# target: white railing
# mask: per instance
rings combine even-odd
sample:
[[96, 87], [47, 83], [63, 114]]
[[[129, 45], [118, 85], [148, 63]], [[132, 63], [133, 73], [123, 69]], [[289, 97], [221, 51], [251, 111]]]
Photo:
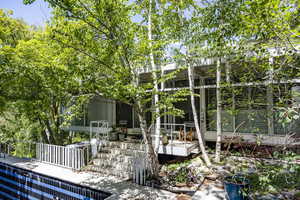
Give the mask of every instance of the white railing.
[[36, 143], [36, 158], [38, 161], [52, 164], [76, 170], [78, 170], [87, 165], [89, 161], [89, 147], [78, 148], [53, 145], [40, 143]]
[[136, 151], [134, 157], [133, 164], [132, 169], [133, 167], [133, 182], [140, 185], [146, 185], [146, 181], [148, 174], [148, 169], [147, 156], [145, 152], [146, 151]]
[[[188, 128], [195, 128], [194, 123], [188, 122], [182, 124], [170, 123], [161, 123], [161, 136], [163, 131], [165, 131], [170, 139], [170, 143], [171, 147], [173, 146], [174, 142], [175, 139], [176, 141], [178, 137], [179, 137], [181, 130], [183, 134], [183, 138], [180, 139], [184, 142], [184, 146], [186, 149], [187, 139]], [[155, 125], [151, 128], [152, 136], [155, 137], [157, 136], [153, 135], [154, 131]]]

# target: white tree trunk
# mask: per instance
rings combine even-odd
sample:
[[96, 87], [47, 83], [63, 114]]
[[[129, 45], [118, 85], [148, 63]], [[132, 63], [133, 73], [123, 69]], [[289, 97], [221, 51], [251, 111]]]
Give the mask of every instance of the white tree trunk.
[[[142, 113], [140, 112], [138, 112], [139, 122], [140, 120], [140, 125], [144, 140], [146, 148], [147, 158], [146, 158], [148, 162], [147, 162], [149, 166], [151, 173], [151, 174], [153, 177], [157, 177], [159, 173], [160, 167], [157, 155], [155, 152], [155, 149], [153, 148], [151, 134], [147, 127], [146, 121]], [[138, 104], [139, 105], [140, 105], [139, 101]]]
[[[143, 137], [146, 148], [147, 158], [146, 156], [148, 166], [150, 169], [151, 175], [157, 177], [160, 169], [160, 167], [157, 155], [153, 147], [152, 142], [151, 133], [147, 126], [147, 124], [145, 118], [143, 114], [144, 112], [144, 108], [141, 102], [141, 101], [142, 100], [137, 98], [135, 104], [135, 109], [137, 110], [138, 118], [140, 123], [140, 127], [142, 132]], [[133, 83], [137, 88], [139, 84], [139, 78], [137, 73], [133, 72]]]
[[199, 144], [203, 157], [203, 158], [205, 162], [208, 167], [211, 166], [211, 163], [206, 151], [205, 148], [202, 136], [199, 125], [199, 122], [198, 118], [195, 104], [194, 89], [194, 75], [192, 66], [188, 63], [188, 69], [189, 87], [191, 95], [191, 103], [193, 115], [194, 121], [195, 126], [198, 139]]
[[150, 62], [152, 70], [152, 75], [154, 82], [154, 103], [155, 111], [154, 109], [155, 115], [154, 113], [155, 119], [155, 152], [157, 153], [159, 149], [160, 137], [160, 129], [161, 125], [160, 110], [158, 106], [159, 99], [159, 95], [157, 94], [159, 89], [158, 86], [158, 80], [157, 71], [158, 69], [156, 65], [155, 64], [152, 46], [152, 17], [151, 19], [152, 11], [152, 0], [149, 0], [149, 4], [148, 23], [148, 36], [150, 53], [149, 56], [150, 58]]
[[221, 73], [221, 62], [219, 58], [217, 61], [216, 84], [217, 84], [216, 92], [217, 110], [217, 130], [216, 147], [215, 158], [215, 162], [220, 162], [221, 146], [222, 132], [221, 115], [221, 93], [220, 89]]

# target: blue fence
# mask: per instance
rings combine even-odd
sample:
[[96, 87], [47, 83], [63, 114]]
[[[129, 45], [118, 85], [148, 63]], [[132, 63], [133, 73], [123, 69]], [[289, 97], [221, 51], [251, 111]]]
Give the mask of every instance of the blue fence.
[[63, 181], [55, 178], [44, 175], [20, 168], [0, 162], [0, 199], [23, 200], [89, 200], [103, 200], [112, 195], [107, 192], [100, 191], [87, 187], [75, 184], [67, 181]]

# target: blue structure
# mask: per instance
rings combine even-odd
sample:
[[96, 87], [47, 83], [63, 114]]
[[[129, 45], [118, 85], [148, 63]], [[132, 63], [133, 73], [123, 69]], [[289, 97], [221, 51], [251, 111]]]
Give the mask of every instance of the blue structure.
[[112, 195], [107, 192], [100, 191], [87, 187], [75, 184], [67, 181], [63, 181], [55, 178], [44, 175], [20, 168], [0, 162], [0, 199], [11, 200], [54, 200], [103, 200]]

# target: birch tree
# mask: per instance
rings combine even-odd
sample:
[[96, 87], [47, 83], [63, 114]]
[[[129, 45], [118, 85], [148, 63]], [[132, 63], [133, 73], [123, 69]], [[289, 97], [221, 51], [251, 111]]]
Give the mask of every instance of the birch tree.
[[152, 10], [153, 4], [152, 0], [149, 0], [148, 20], [148, 36], [150, 53], [149, 54], [152, 72], [152, 74], [154, 82], [154, 107], [155, 111], [154, 115], [156, 120], [155, 121], [155, 149], [156, 153], [158, 152], [160, 143], [160, 131], [161, 125], [160, 110], [158, 105], [159, 101], [159, 97], [158, 92], [159, 89], [158, 84], [158, 78], [157, 73], [159, 69], [155, 63], [153, 52], [152, 37]]
[[194, 84], [194, 70], [192, 65], [188, 62], [187, 64], [188, 68], [188, 74], [189, 84], [191, 103], [192, 109], [194, 121], [195, 126], [198, 139], [198, 142], [202, 155], [207, 166], [210, 167], [211, 165], [211, 163], [206, 151], [204, 143], [204, 139], [201, 133], [201, 130], [199, 126], [199, 122], [197, 114], [197, 112], [195, 104]]
[[169, 36], [179, 43], [179, 49], [175, 48], [176, 53], [174, 57], [177, 62], [181, 64], [184, 63], [188, 73], [189, 89], [188, 96], [189, 94], [190, 98], [193, 116], [193, 120], [196, 130], [198, 141], [199, 146], [204, 160], [206, 165], [209, 167], [211, 166], [211, 162], [206, 151], [205, 147], [203, 134], [199, 126], [199, 120], [197, 115], [197, 111], [195, 103], [195, 97], [196, 96], [194, 89], [194, 68], [193, 64], [196, 58], [192, 56], [194, 53], [192, 47], [196, 42], [193, 39], [192, 35], [191, 28], [195, 24], [194, 20], [183, 13], [190, 11], [189, 15], [193, 16], [193, 11], [196, 6], [195, 1], [180, 1], [172, 4], [171, 5], [173, 8], [172, 12], [177, 14], [172, 18], [177, 20], [177, 23], [173, 23], [171, 27], [172, 27], [172, 31], [170, 31]]
[[217, 134], [216, 143], [215, 158], [215, 162], [220, 162], [221, 147], [222, 133], [222, 117], [221, 113], [222, 109], [221, 98], [221, 87], [220, 89], [221, 81], [221, 60], [219, 59], [217, 60], [216, 69], [216, 82], [217, 86], [216, 90], [217, 114]]

